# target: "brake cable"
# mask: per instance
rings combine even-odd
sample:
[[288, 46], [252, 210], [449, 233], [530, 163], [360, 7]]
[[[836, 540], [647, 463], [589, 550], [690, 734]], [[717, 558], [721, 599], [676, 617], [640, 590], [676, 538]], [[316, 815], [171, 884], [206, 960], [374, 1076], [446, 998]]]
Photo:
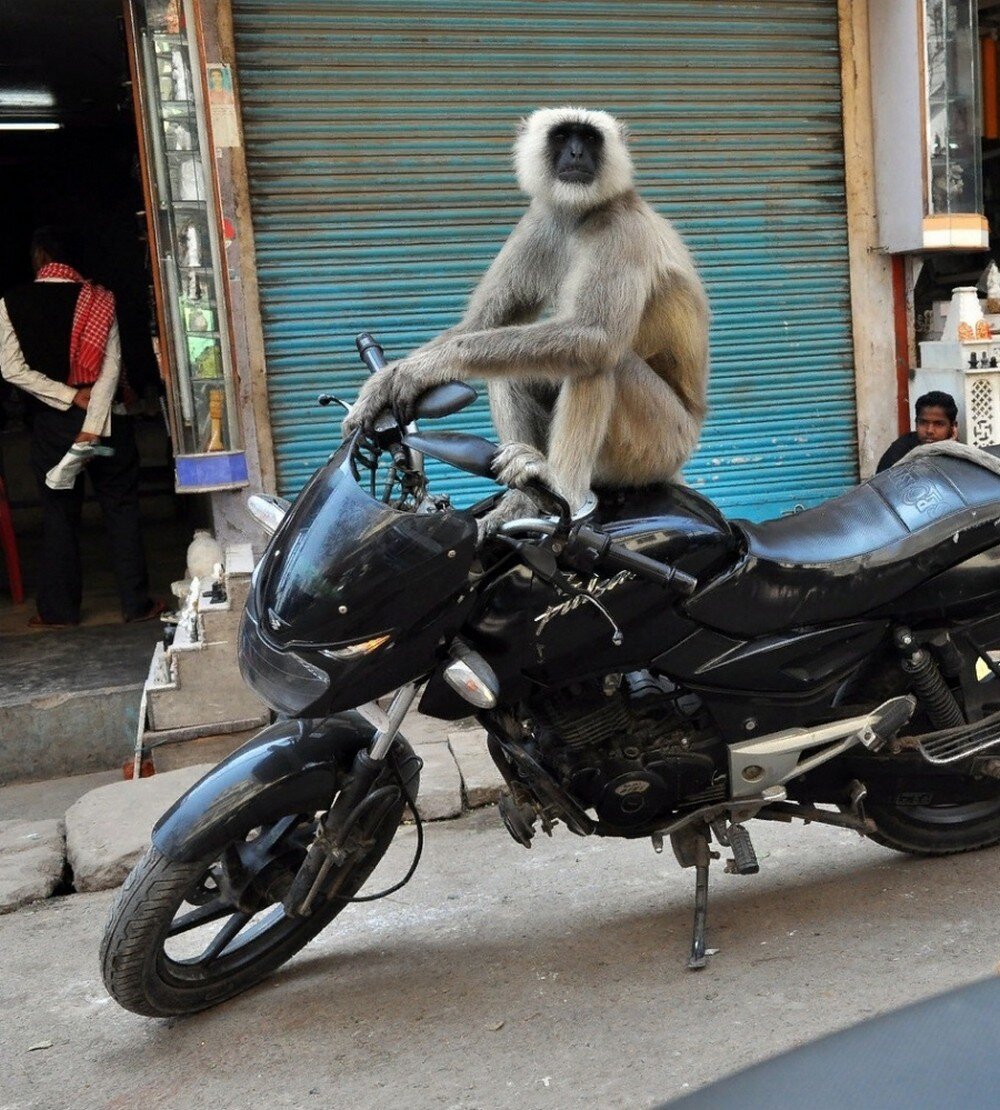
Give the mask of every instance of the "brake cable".
[[[416, 831], [416, 845], [413, 859], [408, 870], [401, 880], [389, 887], [377, 893], [362, 896], [356, 895], [342, 901], [360, 903], [378, 900], [398, 891], [410, 881], [416, 870], [422, 855], [424, 839], [423, 824], [408, 786], [404, 783], [398, 768], [394, 762], [390, 762], [389, 766], [396, 780], [407, 807], [413, 815]], [[412, 759], [420, 759], [414, 754]]]

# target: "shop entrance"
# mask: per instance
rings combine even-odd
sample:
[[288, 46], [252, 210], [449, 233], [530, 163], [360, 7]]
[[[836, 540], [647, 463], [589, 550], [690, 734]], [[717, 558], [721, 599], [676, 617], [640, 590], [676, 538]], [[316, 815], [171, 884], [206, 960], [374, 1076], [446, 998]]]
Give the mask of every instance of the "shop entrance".
[[[33, 0], [32, 4], [8, 5], [0, 30], [5, 65], [0, 66], [0, 293], [31, 279], [29, 244], [33, 228], [54, 224], [70, 229], [78, 256], [77, 269], [114, 291], [126, 379], [139, 400], [131, 409], [141, 460], [141, 511], [152, 595], [168, 601], [170, 580], [183, 576], [185, 549], [201, 505], [174, 493], [172, 449], [162, 408], [156, 327], [135, 121], [120, 0]], [[21, 392], [3, 383], [0, 390], [0, 468], [6, 488], [24, 585], [25, 602], [13, 604], [9, 560], [0, 558], [0, 637], [28, 634], [27, 620], [34, 614], [37, 557], [42, 538], [38, 491], [28, 460], [30, 417]], [[88, 486], [82, 533], [84, 589], [82, 624], [108, 626], [122, 623], [118, 595], [109, 563], [101, 512]], [[159, 630], [150, 626], [150, 643]]]

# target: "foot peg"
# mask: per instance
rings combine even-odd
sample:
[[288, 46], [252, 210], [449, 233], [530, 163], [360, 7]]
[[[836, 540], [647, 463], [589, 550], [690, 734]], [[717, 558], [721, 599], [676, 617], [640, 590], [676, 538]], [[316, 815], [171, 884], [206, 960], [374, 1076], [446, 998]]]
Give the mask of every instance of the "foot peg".
[[733, 853], [733, 857], [726, 862], [726, 872], [741, 875], [757, 874], [760, 870], [758, 860], [749, 833], [743, 825], [733, 823], [726, 830], [728, 843]]

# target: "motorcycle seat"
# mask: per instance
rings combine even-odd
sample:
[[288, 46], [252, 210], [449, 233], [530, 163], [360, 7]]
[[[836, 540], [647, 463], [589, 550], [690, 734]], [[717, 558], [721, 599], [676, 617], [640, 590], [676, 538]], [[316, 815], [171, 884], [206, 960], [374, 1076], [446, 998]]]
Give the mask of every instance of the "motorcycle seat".
[[861, 616], [872, 609], [881, 609], [936, 574], [1000, 542], [1000, 476], [991, 469], [953, 456], [927, 455], [903, 461], [831, 501], [798, 514], [762, 523], [732, 521], [742, 538], [742, 552], [733, 564], [705, 585], [686, 604], [691, 618], [725, 632], [749, 636]]

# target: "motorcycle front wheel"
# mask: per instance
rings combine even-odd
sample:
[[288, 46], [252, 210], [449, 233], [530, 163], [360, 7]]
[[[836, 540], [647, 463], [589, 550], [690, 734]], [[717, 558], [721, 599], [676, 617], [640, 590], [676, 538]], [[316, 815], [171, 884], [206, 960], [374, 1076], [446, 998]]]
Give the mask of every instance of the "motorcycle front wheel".
[[[326, 899], [318, 899], [309, 917], [289, 917], [280, 904], [307, 852], [316, 827], [316, 814], [277, 814], [269, 823], [232, 832], [231, 824], [214, 852], [196, 862], [177, 862], [151, 847], [126, 879], [114, 903], [101, 945], [102, 978], [110, 994], [122, 1006], [141, 1015], [163, 1017], [187, 1014], [206, 1009], [251, 987], [289, 959], [329, 924], [360, 890], [387, 850], [401, 822], [406, 803], [402, 797], [377, 818], [361, 853], [329, 873]], [[410, 798], [416, 798], [419, 772], [402, 772]], [[398, 763], [404, 767], [415, 756], [400, 738], [407, 750]]]
[[1000, 798], [955, 805], [921, 806], [868, 806], [867, 813], [876, 825], [876, 831], [870, 834], [873, 840], [894, 850], [917, 855], [945, 855], [986, 848], [1000, 843]]

